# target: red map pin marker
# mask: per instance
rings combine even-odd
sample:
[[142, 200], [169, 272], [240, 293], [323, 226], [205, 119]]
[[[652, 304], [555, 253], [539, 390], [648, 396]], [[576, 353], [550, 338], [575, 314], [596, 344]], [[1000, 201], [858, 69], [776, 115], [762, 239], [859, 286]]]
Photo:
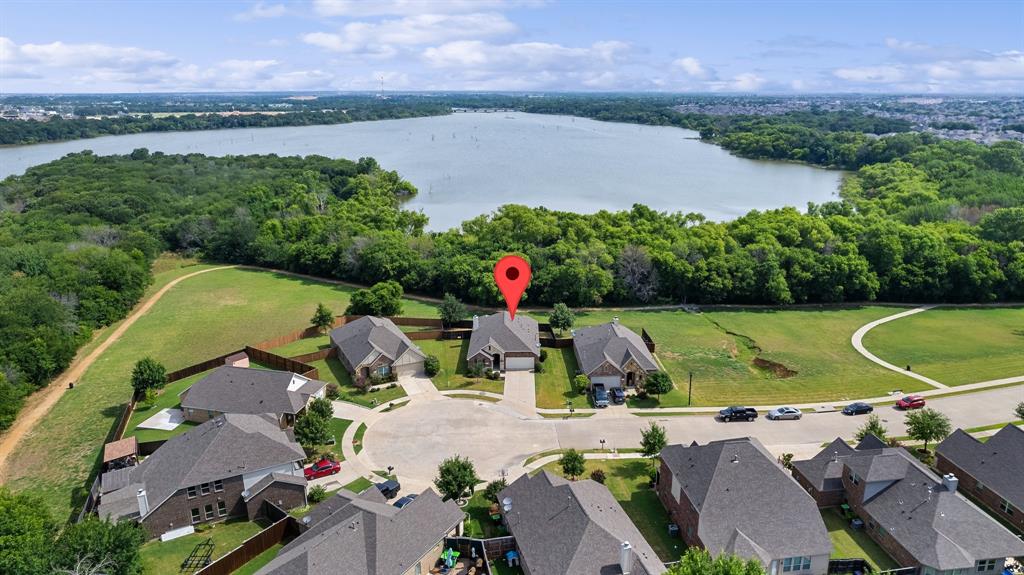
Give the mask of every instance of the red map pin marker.
[[513, 255], [509, 255], [499, 259], [494, 268], [494, 278], [496, 283], [505, 299], [511, 318], [514, 318], [520, 300], [531, 278], [531, 270], [529, 265], [523, 258]]

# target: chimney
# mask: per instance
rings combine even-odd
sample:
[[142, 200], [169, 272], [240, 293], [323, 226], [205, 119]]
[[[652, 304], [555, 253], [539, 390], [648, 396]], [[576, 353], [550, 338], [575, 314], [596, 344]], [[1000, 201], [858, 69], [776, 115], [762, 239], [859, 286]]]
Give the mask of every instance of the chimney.
[[619, 562], [622, 574], [623, 575], [632, 575], [632, 570], [634, 558], [633, 546], [627, 541], [622, 541], [620, 548], [620, 553]]
[[619, 316], [613, 316], [612, 321], [613, 324], [618, 324], [619, 322]]
[[954, 474], [950, 473], [942, 476], [942, 482], [947, 491], [952, 492], [956, 492], [958, 487], [958, 478]]
[[138, 505], [140, 513], [140, 517], [145, 517], [149, 511], [149, 507], [147, 495], [145, 489], [139, 489], [137, 493], [137, 497]]
[[472, 329], [476, 331], [479, 327], [479, 316], [474, 314], [473, 319], [473, 325]]

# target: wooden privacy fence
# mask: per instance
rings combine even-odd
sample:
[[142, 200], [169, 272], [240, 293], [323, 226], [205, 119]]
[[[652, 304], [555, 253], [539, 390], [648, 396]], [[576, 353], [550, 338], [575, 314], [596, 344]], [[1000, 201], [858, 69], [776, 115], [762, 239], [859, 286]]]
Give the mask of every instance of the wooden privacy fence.
[[317, 351], [290, 357], [290, 359], [303, 363], [309, 363], [337, 356], [337, 348], [329, 347]]
[[656, 345], [653, 339], [646, 330], [642, 328], [641, 333], [641, 337], [650, 352], [653, 353], [655, 352]]
[[199, 571], [194, 575], [228, 575], [234, 572], [264, 552], [291, 536], [297, 535], [298, 531], [294, 518], [287, 516], [274, 523], [269, 527], [249, 538], [236, 548]]

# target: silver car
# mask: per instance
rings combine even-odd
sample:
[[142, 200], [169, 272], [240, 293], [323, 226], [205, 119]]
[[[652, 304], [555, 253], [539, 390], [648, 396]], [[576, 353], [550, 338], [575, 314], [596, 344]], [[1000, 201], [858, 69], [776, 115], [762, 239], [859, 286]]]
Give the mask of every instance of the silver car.
[[802, 412], [796, 408], [786, 406], [780, 407], [770, 410], [767, 416], [769, 420], [783, 420], [787, 419], [794, 420], [799, 420], [802, 416]]

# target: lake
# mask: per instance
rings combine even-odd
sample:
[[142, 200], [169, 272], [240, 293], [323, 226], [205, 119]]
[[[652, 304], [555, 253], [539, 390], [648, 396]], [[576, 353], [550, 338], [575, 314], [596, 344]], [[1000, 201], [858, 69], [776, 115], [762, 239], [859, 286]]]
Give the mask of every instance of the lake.
[[674, 128], [603, 122], [571, 117], [517, 113], [461, 113], [448, 116], [317, 126], [150, 133], [25, 146], [0, 148], [0, 177], [22, 173], [29, 167], [88, 149], [99, 155], [124, 154], [141, 147], [167, 153], [317, 155], [355, 159], [372, 155], [385, 169], [396, 170], [419, 189], [419, 195], [405, 205], [429, 215], [431, 229], [442, 230], [509, 202], [585, 213], [628, 209], [637, 202], [659, 211], [700, 212], [714, 220], [729, 220], [752, 210], [792, 206], [805, 209], [807, 203], [834, 200], [843, 173], [798, 164], [750, 160], [732, 156], [721, 148], [698, 141], [696, 132]]

